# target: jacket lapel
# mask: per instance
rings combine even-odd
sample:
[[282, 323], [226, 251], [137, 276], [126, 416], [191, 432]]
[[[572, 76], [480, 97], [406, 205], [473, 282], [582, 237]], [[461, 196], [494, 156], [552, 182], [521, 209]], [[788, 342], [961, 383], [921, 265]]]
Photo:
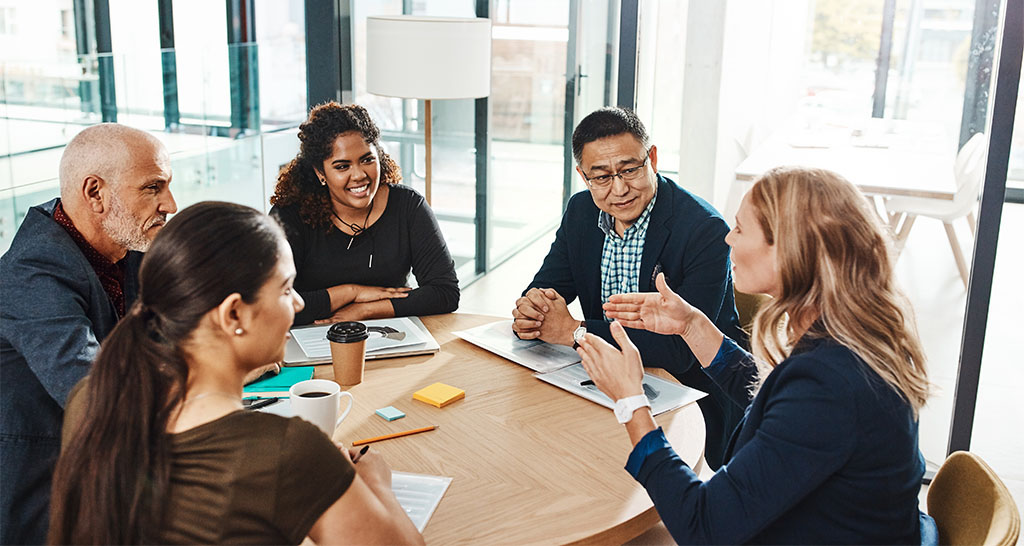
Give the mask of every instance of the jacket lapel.
[[[651, 217], [646, 234], [638, 284], [639, 290], [643, 292], [655, 291], [654, 283], [655, 267], [658, 266], [659, 272], [664, 265], [658, 263], [658, 259], [662, 255], [662, 251], [671, 233], [669, 226], [674, 210], [674, 193], [670, 184], [659, 173], [657, 200], [651, 213]], [[679, 278], [672, 281], [678, 282]]]
[[594, 204], [594, 214], [586, 218], [583, 233], [584, 240], [580, 246], [582, 259], [574, 269], [578, 268], [580, 281], [578, 293], [582, 309], [587, 319], [598, 319], [603, 318], [603, 312], [601, 298], [601, 261], [605, 235], [597, 225], [597, 218], [600, 212]]

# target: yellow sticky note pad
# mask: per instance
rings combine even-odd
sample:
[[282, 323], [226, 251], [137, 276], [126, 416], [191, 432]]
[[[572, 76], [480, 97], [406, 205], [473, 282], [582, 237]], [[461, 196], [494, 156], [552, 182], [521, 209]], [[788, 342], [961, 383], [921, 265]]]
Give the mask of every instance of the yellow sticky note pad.
[[449, 385], [441, 383], [435, 383], [431, 385], [421, 389], [413, 394], [413, 399], [441, 408], [453, 402], [463, 399], [465, 396], [465, 391]]

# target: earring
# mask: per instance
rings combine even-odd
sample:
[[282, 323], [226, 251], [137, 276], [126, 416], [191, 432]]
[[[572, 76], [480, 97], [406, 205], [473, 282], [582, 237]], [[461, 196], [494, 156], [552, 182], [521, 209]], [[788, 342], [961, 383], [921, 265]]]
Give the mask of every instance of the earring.
[[322, 186], [326, 186], [326, 182], [324, 178], [323, 180], [321, 177], [320, 182]]
[[236, 328], [234, 332], [237, 335], [241, 335], [245, 332], [244, 331], [241, 327], [237, 328]]

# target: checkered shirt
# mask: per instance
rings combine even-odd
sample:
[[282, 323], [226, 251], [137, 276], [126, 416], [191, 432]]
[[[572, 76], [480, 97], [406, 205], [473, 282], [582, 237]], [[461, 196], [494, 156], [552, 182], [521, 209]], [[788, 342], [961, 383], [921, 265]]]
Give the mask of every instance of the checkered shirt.
[[[614, 217], [603, 211], [599, 213], [598, 226], [605, 234], [601, 262], [601, 294], [602, 302], [607, 302], [612, 294], [638, 292], [641, 262], [646, 234], [651, 212], [654, 207], [657, 196], [655, 195], [636, 221], [625, 231], [621, 238], [614, 229]], [[606, 314], [604, 320], [609, 321]]]

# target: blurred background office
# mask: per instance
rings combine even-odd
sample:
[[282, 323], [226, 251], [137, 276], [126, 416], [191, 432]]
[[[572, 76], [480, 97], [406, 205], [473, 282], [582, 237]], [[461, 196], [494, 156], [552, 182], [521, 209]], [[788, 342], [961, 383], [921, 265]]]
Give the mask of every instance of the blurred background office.
[[[235, 201], [266, 210], [279, 167], [297, 153], [296, 129], [310, 106], [329, 99], [363, 104], [381, 126], [384, 144], [403, 169], [406, 183], [423, 192], [425, 164], [422, 101], [375, 96], [366, 91], [366, 17], [399, 14], [489, 17], [492, 21], [492, 93], [486, 98], [433, 102], [433, 206], [464, 285], [463, 310], [505, 315], [543, 257], [568, 196], [584, 187], [574, 174], [568, 138], [577, 120], [603, 104], [635, 106], [658, 147], [661, 171], [713, 203], [731, 220], [740, 194], [762, 168], [787, 161], [820, 162], [872, 190], [881, 217], [907, 220], [897, 272], [914, 306], [938, 393], [921, 414], [921, 449], [934, 469], [952, 447], [975, 451], [990, 463], [1024, 507], [1024, 437], [1019, 430], [1024, 414], [1016, 393], [1024, 383], [1024, 343], [1020, 335], [1024, 257], [1024, 111], [1017, 100], [1016, 117], [993, 118], [996, 88], [1019, 90], [1020, 78], [998, 82], [1004, 23], [1004, 0], [315, 0], [0, 0], [0, 251], [5, 251], [27, 208], [58, 195], [57, 163], [65, 143], [85, 126], [111, 120], [152, 131], [171, 151], [175, 194], [180, 208], [207, 198]], [[1007, 188], [976, 230], [978, 196], [986, 176]], [[988, 145], [973, 163], [957, 165], [958, 151], [978, 132]], [[987, 242], [996, 252], [976, 261], [972, 251]], [[1006, 169], [986, 173], [987, 158]], [[953, 200], [967, 207], [949, 212]], [[1005, 57], [1020, 64], [1020, 51]]]

